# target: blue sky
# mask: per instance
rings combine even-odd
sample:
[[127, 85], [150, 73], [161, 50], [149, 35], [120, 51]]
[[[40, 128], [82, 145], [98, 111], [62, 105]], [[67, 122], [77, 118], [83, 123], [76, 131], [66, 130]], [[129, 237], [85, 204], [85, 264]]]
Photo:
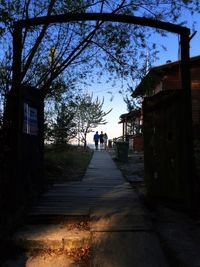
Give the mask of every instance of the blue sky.
[[[88, 89], [93, 91], [94, 97], [99, 96], [100, 98], [104, 96], [104, 110], [107, 111], [111, 108], [113, 109], [111, 113], [107, 115], [106, 119], [108, 123], [105, 125], [99, 126], [96, 130], [105, 132], [108, 134], [108, 138], [111, 139], [115, 137], [118, 137], [122, 135], [122, 125], [118, 124], [120, 115], [127, 112], [126, 105], [123, 100], [123, 98], [118, 92], [120, 88], [116, 85], [113, 89], [111, 85], [102, 83], [103, 84], [99, 84], [93, 85], [93, 89], [88, 87]], [[155, 41], [155, 37], [158, 45], [163, 45], [168, 49], [165, 51], [161, 49], [159, 54], [159, 58], [154, 64], [154, 66], [157, 65], [165, 64], [167, 60], [175, 61], [178, 60], [178, 45], [179, 41], [178, 39], [178, 35], [170, 33], [169, 32], [168, 37], [163, 37], [156, 35], [152, 37]], [[186, 26], [191, 29], [191, 35], [193, 32], [192, 25], [192, 21], [196, 19], [197, 23], [195, 29], [197, 32], [195, 36], [192, 39], [190, 43], [190, 55], [191, 57], [195, 56], [200, 55], [200, 13], [192, 17], [184, 14], [183, 19], [187, 20], [188, 22]], [[88, 143], [93, 143], [93, 133], [88, 135]], [[113, 99], [114, 100], [110, 101], [110, 96], [107, 92], [112, 91], [113, 95]]]

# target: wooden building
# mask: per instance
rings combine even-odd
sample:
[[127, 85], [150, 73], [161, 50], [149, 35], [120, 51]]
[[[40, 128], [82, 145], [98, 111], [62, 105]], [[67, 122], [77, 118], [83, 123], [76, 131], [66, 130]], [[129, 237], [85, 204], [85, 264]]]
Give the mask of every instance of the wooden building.
[[[180, 61], [173, 62], [167, 62], [166, 64], [162, 65], [152, 68], [149, 72], [143, 79], [139, 85], [136, 88], [131, 97], [139, 97], [139, 96], [143, 98], [152, 96], [164, 91], [173, 90], [178, 90], [182, 89], [181, 86], [181, 78], [180, 65]], [[197, 137], [200, 135], [200, 56], [195, 56], [197, 57], [192, 57], [190, 61], [191, 81], [192, 106], [192, 114], [193, 124], [194, 136]]]
[[[142, 105], [143, 121], [144, 151], [145, 182], [147, 187], [148, 194], [153, 197], [159, 197], [186, 203], [191, 202], [192, 198], [199, 196], [200, 190], [200, 173], [193, 177], [191, 169], [191, 175], [188, 175], [187, 161], [188, 163], [187, 144], [188, 139], [185, 129], [185, 117], [186, 115], [184, 97], [184, 92], [181, 85], [181, 71], [180, 60], [175, 62], [171, 62], [152, 68], [135, 89], [132, 95], [134, 97], [140, 97], [144, 100]], [[200, 142], [200, 55], [190, 59], [191, 82], [192, 114], [192, 123], [195, 142]], [[199, 165], [196, 160], [196, 168]]]
[[143, 151], [143, 144], [142, 125], [142, 110], [140, 109], [135, 109], [137, 110], [133, 110], [128, 113], [122, 114], [119, 119], [121, 120], [118, 122], [122, 124], [122, 140], [125, 141], [129, 142], [129, 148], [134, 150], [135, 151]]

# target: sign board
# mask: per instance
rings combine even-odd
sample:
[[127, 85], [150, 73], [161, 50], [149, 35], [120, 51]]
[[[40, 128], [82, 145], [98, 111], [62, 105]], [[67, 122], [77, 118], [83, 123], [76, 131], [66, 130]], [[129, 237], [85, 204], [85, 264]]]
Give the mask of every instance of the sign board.
[[37, 113], [37, 109], [30, 106], [29, 104], [25, 103], [24, 104], [24, 115], [23, 128], [23, 132], [26, 134], [33, 135], [37, 136], [38, 134], [38, 122]]

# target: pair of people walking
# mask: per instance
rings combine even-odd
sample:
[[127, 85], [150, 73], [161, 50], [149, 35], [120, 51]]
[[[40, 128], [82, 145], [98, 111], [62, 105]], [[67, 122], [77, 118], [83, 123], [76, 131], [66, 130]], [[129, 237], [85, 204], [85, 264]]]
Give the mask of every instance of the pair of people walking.
[[101, 150], [104, 149], [106, 150], [107, 148], [107, 143], [108, 137], [106, 133], [102, 133], [104, 132], [102, 130], [100, 135], [98, 132], [99, 131], [97, 131], [94, 136], [95, 147], [97, 151], [98, 150], [98, 146], [100, 142], [100, 148]]

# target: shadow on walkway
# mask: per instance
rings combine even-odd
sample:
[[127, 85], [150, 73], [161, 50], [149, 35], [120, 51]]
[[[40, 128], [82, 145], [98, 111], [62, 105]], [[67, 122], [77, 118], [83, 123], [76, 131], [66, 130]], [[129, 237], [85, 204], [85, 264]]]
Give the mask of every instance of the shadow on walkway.
[[[149, 214], [140, 201], [137, 193], [125, 179], [107, 151], [95, 151], [85, 175], [82, 181], [55, 184], [50, 190], [43, 195], [40, 202], [33, 209], [29, 215], [30, 223], [24, 226], [15, 236], [15, 241], [18, 246], [23, 246], [28, 251], [36, 249], [43, 250], [60, 250], [69, 252], [75, 249], [90, 250], [90, 259], [85, 266], [108, 267], [147, 267], [168, 266], [156, 235], [153, 231]], [[41, 259], [41, 254], [40, 259], [36, 260], [33, 256], [27, 260], [26, 267], [41, 266], [46, 266], [45, 258]], [[69, 218], [78, 218], [79, 223], [70, 228]], [[59, 261], [55, 264], [55, 257], [52, 257], [52, 264], [58, 267], [63, 266]], [[74, 264], [78, 265], [70, 265], [71, 263], [65, 266], [84, 266], [76, 260]], [[80, 224], [84, 225], [87, 219], [87, 227], [80, 228]], [[60, 218], [56, 223], [52, 218]], [[47, 266], [53, 266], [49, 261]], [[32, 264], [35, 259], [37, 265]]]

